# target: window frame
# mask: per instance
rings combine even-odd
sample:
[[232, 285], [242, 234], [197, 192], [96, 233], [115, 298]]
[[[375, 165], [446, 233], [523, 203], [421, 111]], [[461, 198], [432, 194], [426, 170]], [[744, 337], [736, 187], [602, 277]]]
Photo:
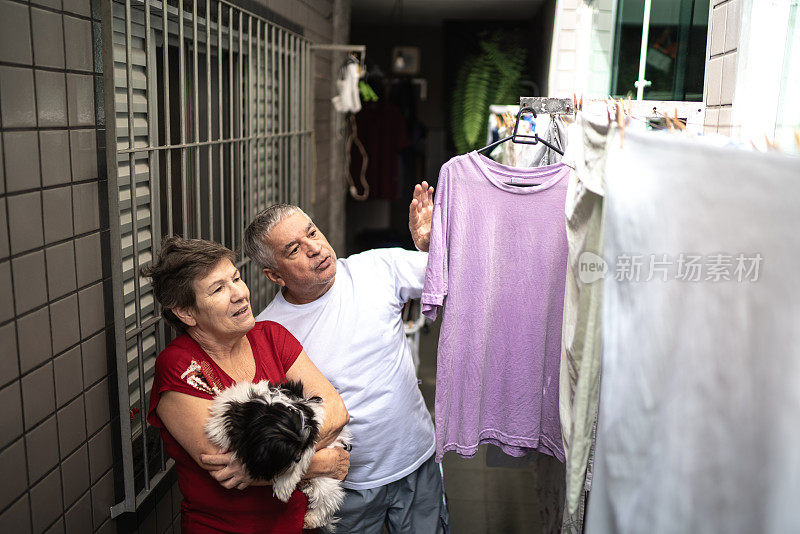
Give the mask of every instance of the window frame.
[[[653, 0], [644, 0], [642, 19], [641, 24], [642, 28], [638, 62], [638, 74], [631, 90], [635, 92], [635, 99], [639, 101], [650, 100], [656, 100], [668, 102], [702, 102], [705, 94], [705, 80], [707, 76], [707, 62], [708, 58], [707, 45], [710, 41], [711, 33], [711, 11], [714, 2], [709, 2], [706, 24], [706, 39], [702, 47], [704, 64], [703, 85], [698, 100], [670, 99], [654, 99], [652, 95], [644, 96], [646, 88], [652, 86], [652, 81], [645, 79], [647, 70], [648, 45], [651, 21], [651, 4]], [[615, 16], [613, 23], [614, 33], [611, 58], [611, 64], [609, 82], [609, 94], [622, 98], [625, 93], [618, 87], [620, 64], [620, 52], [625, 0], [614, 0]], [[681, 0], [679, 8], [681, 12], [678, 27], [680, 33], [676, 70], [682, 65], [682, 72], [676, 72], [676, 80], [680, 79], [685, 94], [685, 80], [689, 40], [688, 29], [692, 24], [694, 13], [694, 5], [685, 0]], [[673, 99], [675, 95], [675, 88], [673, 88]]]

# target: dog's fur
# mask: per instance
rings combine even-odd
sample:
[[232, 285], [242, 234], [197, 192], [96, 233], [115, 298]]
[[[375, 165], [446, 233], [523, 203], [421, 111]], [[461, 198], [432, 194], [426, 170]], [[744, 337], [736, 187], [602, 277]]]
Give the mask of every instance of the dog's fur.
[[[225, 390], [215, 398], [205, 430], [212, 443], [234, 454], [241, 461], [251, 478], [273, 481], [273, 494], [283, 502], [287, 502], [309, 466], [324, 418], [321, 397], [305, 398], [302, 383], [291, 381], [275, 385], [264, 381], [256, 383], [243, 382]], [[308, 497], [308, 506], [304, 521], [304, 528], [332, 527], [336, 520], [333, 516], [343, 501], [345, 493], [338, 480], [328, 477], [317, 477], [305, 481], [300, 488]], [[351, 439], [349, 432], [345, 428], [331, 447], [348, 445]]]

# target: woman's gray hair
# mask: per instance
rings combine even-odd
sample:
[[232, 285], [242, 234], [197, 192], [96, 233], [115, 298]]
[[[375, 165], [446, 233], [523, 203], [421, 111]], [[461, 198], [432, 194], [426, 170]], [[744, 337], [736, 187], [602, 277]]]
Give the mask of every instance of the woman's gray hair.
[[267, 237], [274, 227], [285, 218], [297, 212], [301, 213], [311, 220], [299, 206], [283, 203], [273, 205], [259, 213], [250, 223], [245, 231], [243, 242], [243, 248], [246, 255], [258, 264], [262, 268], [277, 269], [274, 252], [267, 242]]

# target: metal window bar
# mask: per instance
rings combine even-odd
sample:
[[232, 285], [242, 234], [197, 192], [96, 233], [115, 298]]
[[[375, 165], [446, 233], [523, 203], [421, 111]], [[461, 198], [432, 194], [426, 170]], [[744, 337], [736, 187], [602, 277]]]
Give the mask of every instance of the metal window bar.
[[[174, 333], [164, 325], [149, 282], [139, 276], [139, 268], [151, 261], [163, 237], [172, 234], [213, 239], [237, 249], [249, 218], [275, 201], [292, 201], [308, 209], [313, 135], [312, 115], [310, 43], [302, 37], [226, 0], [108, 0], [102, 4], [104, 51], [106, 86], [107, 146], [113, 271], [112, 276], [125, 499], [111, 508], [112, 517], [136, 510], [170, 468], [158, 430], [146, 422], [155, 358]], [[275, 292], [246, 257], [237, 264], [251, 289], [251, 302], [258, 311]]]

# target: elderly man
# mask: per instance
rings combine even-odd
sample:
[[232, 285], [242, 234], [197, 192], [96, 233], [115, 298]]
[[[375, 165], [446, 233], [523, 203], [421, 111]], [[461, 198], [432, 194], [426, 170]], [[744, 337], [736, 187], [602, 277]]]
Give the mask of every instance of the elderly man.
[[[347, 491], [336, 532], [381, 533], [385, 523], [390, 532], [423, 534], [447, 531], [447, 517], [443, 502], [443, 485], [440, 471], [434, 460], [434, 428], [417, 383], [410, 349], [405, 339], [401, 311], [406, 300], [421, 297], [427, 260], [426, 253], [399, 249], [375, 249], [340, 260], [324, 236], [305, 213], [295, 206], [279, 204], [262, 211], [247, 227], [244, 245], [247, 255], [261, 266], [265, 275], [282, 289], [256, 320], [272, 320], [286, 327], [303, 345], [312, 361], [339, 392], [350, 414], [350, 428], [354, 436], [349, 473], [343, 484]], [[416, 186], [409, 212], [409, 226], [418, 250], [428, 251], [433, 191], [425, 182]]]

